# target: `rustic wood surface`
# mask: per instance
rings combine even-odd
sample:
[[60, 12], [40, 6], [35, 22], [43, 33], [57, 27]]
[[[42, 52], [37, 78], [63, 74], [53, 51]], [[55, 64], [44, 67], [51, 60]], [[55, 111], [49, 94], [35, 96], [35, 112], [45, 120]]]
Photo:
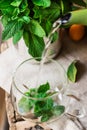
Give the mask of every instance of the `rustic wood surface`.
[[[5, 130], [5, 128], [7, 127], [7, 118], [6, 118], [6, 103], [5, 103], [5, 91], [2, 88], [0, 88], [0, 130]], [[5, 43], [2, 44], [0, 40], [0, 53], [1, 53], [6, 50], [8, 46], [8, 44]], [[1, 33], [1, 28], [0, 28], [0, 33]], [[1, 39], [1, 37], [0, 38]], [[1, 35], [0, 36], [1, 36]], [[7, 129], [8, 129], [8, 128]]]
[[5, 117], [6, 112], [5, 111], [5, 91], [0, 88], [0, 130], [3, 130]]

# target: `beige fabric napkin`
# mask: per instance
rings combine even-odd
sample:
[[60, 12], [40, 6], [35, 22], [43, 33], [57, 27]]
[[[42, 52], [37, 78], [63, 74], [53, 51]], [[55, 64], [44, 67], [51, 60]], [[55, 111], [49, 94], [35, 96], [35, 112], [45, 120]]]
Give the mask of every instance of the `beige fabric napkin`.
[[12, 77], [15, 71], [15, 70], [20, 63], [26, 59], [30, 58], [29, 54], [27, 53], [27, 49], [25, 45], [24, 44], [23, 39], [21, 39], [19, 43], [17, 44], [19, 45], [14, 46], [11, 39], [8, 41], [10, 45], [11, 46], [0, 54], [0, 87], [1, 87], [6, 91], [9, 93], [10, 93], [11, 84], [12, 80]]
[[17, 66], [20, 61], [21, 60], [18, 60], [17, 56], [14, 52], [13, 50], [12, 52], [12, 47], [9, 48], [1, 54], [0, 55], [0, 85], [3, 89], [9, 93], [10, 93], [10, 89], [12, 77], [13, 74], [15, 69], [16, 69]]
[[83, 128], [78, 122], [74, 122], [65, 116], [62, 117], [62, 118], [47, 125], [49, 126], [54, 130], [83, 130]]

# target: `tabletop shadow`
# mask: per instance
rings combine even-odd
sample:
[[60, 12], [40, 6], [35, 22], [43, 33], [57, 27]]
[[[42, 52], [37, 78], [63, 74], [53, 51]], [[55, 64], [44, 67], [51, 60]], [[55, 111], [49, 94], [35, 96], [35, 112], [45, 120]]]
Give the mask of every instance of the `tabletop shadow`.
[[79, 61], [76, 63], [77, 73], [77, 75], [76, 80], [79, 81], [87, 72], [87, 67], [84, 65], [86, 64], [84, 64]]

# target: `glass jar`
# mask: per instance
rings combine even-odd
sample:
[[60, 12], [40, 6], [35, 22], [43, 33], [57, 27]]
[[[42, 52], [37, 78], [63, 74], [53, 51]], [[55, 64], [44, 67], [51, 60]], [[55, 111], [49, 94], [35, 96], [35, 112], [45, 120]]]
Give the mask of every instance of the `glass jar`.
[[68, 105], [69, 101], [66, 95], [64, 95], [64, 90], [65, 92], [67, 88], [68, 90], [67, 78], [66, 73], [63, 67], [56, 61], [52, 59], [46, 59], [46, 62], [42, 63], [40, 62], [40, 58], [31, 58], [21, 63], [16, 70], [13, 77], [11, 91], [12, 102], [17, 113], [18, 113], [25, 119], [27, 119], [36, 122], [48, 122], [57, 119], [63, 115]]

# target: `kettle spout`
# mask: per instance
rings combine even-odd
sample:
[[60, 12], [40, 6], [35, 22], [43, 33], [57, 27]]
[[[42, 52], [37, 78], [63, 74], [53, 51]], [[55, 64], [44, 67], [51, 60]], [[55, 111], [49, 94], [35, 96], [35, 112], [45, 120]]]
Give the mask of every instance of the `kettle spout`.
[[70, 18], [71, 18], [71, 13], [68, 13], [66, 14], [60, 18], [61, 24], [63, 25], [68, 23]]
[[73, 24], [79, 24], [86, 25], [87, 27], [87, 9], [78, 9], [80, 10], [72, 11], [70, 12], [61, 17], [59, 20], [61, 23], [61, 25], [65, 26], [69, 26]]

